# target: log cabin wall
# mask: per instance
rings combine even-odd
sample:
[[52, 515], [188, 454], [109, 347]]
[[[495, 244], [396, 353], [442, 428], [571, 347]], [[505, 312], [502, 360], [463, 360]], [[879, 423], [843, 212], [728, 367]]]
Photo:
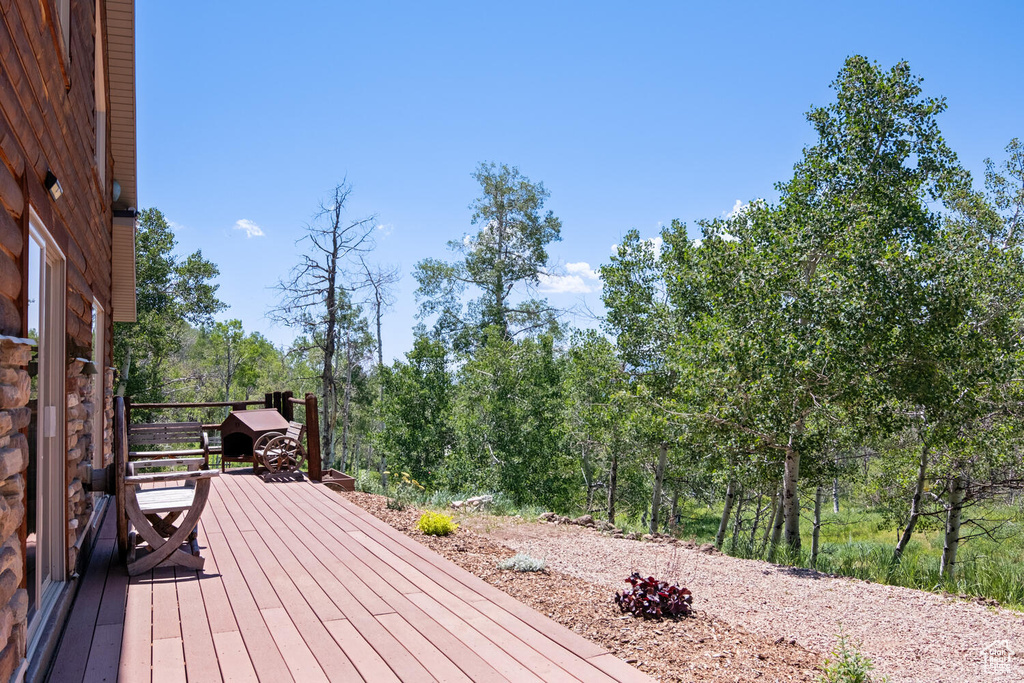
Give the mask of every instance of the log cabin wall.
[[[43, 677], [48, 653], [27, 653], [26, 477], [30, 454], [26, 436], [29, 423], [29, 361], [33, 352], [28, 340], [28, 274], [30, 214], [49, 234], [64, 256], [66, 268], [65, 358], [66, 489], [58, 494], [65, 499], [68, 594], [73, 596], [74, 580], [87, 554], [83, 545], [92, 533], [94, 498], [81, 490], [87, 463], [107, 460], [112, 411], [106, 410], [113, 379], [112, 351], [112, 247], [114, 159], [110, 151], [111, 128], [108, 90], [110, 74], [106, 48], [107, 22], [108, 5], [116, 27], [128, 7], [129, 30], [134, 32], [132, 3], [97, 0], [0, 0], [0, 649], [0, 681]], [[93, 300], [103, 309], [103, 349], [93, 355]], [[46, 188], [47, 172], [57, 177], [64, 195], [54, 200]], [[93, 444], [93, 420], [103, 420], [100, 443]], [[103, 100], [96, 102], [96, 68], [100, 68]], [[132, 70], [131, 136], [134, 143], [134, 74]], [[101, 359], [94, 375], [80, 359]], [[134, 202], [134, 147], [129, 178]], [[93, 382], [103, 382], [100, 393], [93, 391]], [[61, 623], [47, 627], [60, 633]], [[93, 405], [98, 394], [103, 403]]]

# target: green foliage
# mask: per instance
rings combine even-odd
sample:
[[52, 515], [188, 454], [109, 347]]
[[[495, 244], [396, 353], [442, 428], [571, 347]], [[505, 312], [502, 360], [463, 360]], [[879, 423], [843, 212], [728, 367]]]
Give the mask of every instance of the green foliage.
[[[536, 285], [547, 263], [546, 245], [560, 239], [560, 222], [550, 211], [541, 213], [549, 194], [542, 183], [533, 183], [515, 167], [482, 162], [472, 176], [480, 185], [482, 194], [472, 205], [472, 224], [480, 226], [477, 233], [448, 243], [449, 250], [462, 258], [453, 262], [427, 259], [417, 264], [414, 275], [419, 285], [416, 294], [422, 318], [436, 316], [434, 334], [449, 341], [459, 350], [467, 350], [491, 333], [506, 341], [521, 333], [557, 329], [551, 310], [543, 300], [517, 298], [517, 287]], [[468, 287], [480, 297], [463, 306], [463, 295]]]
[[506, 570], [511, 570], [519, 572], [536, 572], [543, 571], [546, 567], [546, 560], [535, 558], [526, 553], [520, 552], [512, 557], [501, 561], [497, 565], [499, 569]]
[[569, 507], [575, 492], [575, 462], [563, 447], [560, 436], [562, 360], [555, 351], [553, 339], [547, 335], [518, 341], [504, 340], [495, 334], [465, 362], [458, 374], [459, 390], [453, 405], [453, 421], [456, 444], [454, 457], [447, 457], [441, 473], [442, 484], [453, 490], [481, 489], [504, 491], [518, 505], [543, 502], [559, 508]]
[[407, 472], [390, 472], [385, 471], [384, 475], [393, 475], [388, 491], [387, 509], [403, 510], [425, 491], [425, 487], [415, 479]]
[[417, 523], [417, 528], [423, 533], [428, 535], [443, 536], [447, 536], [456, 531], [459, 525], [454, 522], [452, 516], [445, 514], [428, 511], [423, 513]]
[[[870, 683], [876, 679], [871, 676], [874, 666], [870, 659], [859, 652], [856, 646], [849, 642], [844, 633], [840, 632], [837, 644], [825, 661], [823, 668], [823, 673], [819, 680], [823, 683]], [[883, 681], [888, 680], [884, 678], [876, 680]]]
[[396, 361], [389, 367], [381, 368], [380, 381], [383, 387], [382, 398], [376, 410], [383, 427], [376, 435], [376, 445], [386, 456], [392, 467], [407, 470], [417, 479], [433, 486], [436, 482], [436, 474], [444, 456], [453, 447], [453, 434], [451, 422], [451, 408], [454, 392], [453, 382], [447, 368], [448, 353], [442, 343], [418, 334], [411, 351], [406, 354], [406, 362]]
[[211, 283], [219, 272], [213, 263], [204, 259], [200, 250], [183, 257], [175, 253], [176, 240], [170, 225], [160, 210], [150, 208], [140, 211], [137, 217], [136, 250], [136, 281], [137, 323], [114, 323], [114, 363], [120, 374], [119, 393], [138, 402], [160, 402], [168, 396], [168, 362], [182, 347], [191, 325], [209, 324], [216, 312], [225, 306], [216, 296], [217, 285]]

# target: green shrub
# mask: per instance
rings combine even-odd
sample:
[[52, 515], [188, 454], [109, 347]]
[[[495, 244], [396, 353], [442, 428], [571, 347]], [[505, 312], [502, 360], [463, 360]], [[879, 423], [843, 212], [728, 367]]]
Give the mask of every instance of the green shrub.
[[520, 552], [514, 556], [498, 563], [498, 568], [505, 570], [514, 570], [520, 572], [530, 572], [543, 571], [546, 566], [546, 560], [534, 558], [528, 554]]
[[452, 533], [457, 529], [459, 525], [455, 523], [450, 515], [428, 511], [423, 513], [417, 523], [417, 528], [425, 534], [439, 536], [446, 536]]

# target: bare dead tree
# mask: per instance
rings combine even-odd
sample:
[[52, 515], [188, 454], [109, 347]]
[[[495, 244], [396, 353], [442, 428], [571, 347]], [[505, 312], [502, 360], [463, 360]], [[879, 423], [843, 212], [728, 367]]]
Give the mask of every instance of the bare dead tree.
[[363, 281], [359, 287], [369, 292], [364, 303], [372, 309], [376, 335], [376, 349], [378, 366], [383, 366], [382, 338], [381, 323], [383, 315], [394, 303], [393, 286], [398, 283], [401, 277], [400, 269], [395, 266], [386, 266], [368, 263], [364, 257], [360, 256], [360, 264], [362, 271]]
[[338, 401], [336, 372], [338, 347], [340, 304], [350, 302], [350, 297], [338, 294], [353, 292], [354, 286], [350, 274], [358, 265], [358, 258], [374, 248], [373, 234], [375, 215], [351, 220], [346, 216], [346, 204], [353, 188], [344, 180], [333, 188], [325, 201], [321, 201], [318, 212], [306, 227], [306, 234], [296, 242], [308, 244], [307, 251], [285, 279], [278, 281], [279, 304], [267, 313], [270, 321], [302, 330], [311, 348], [316, 348], [321, 354], [320, 380], [321, 386], [321, 449], [326, 462], [333, 462], [336, 418]]
[[[393, 266], [383, 266], [379, 264], [369, 264], [364, 257], [360, 257], [364, 280], [361, 286], [369, 292], [365, 302], [371, 308], [375, 326], [375, 334], [378, 380], [383, 366], [382, 333], [382, 316], [394, 303], [393, 287], [401, 278], [400, 268]], [[379, 465], [382, 486], [386, 487], [386, 458], [382, 455]], [[379, 401], [383, 402], [384, 394], [383, 381], [378, 381]], [[373, 458], [373, 447], [372, 442], [369, 448], [368, 463]], [[383, 429], [383, 423], [377, 419], [376, 426], [377, 432]]]

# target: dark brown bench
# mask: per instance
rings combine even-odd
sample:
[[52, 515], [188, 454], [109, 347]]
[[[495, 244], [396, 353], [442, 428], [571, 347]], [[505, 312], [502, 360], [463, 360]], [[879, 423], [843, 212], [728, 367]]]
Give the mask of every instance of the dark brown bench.
[[[208, 437], [199, 422], [170, 422], [166, 423], [141, 423], [128, 425], [128, 456], [130, 460], [143, 458], [147, 459], [166, 458], [178, 459], [199, 456], [203, 457], [203, 469], [208, 469], [210, 449]], [[166, 450], [149, 450], [145, 451], [133, 450], [138, 446], [169, 446], [198, 444], [198, 447]]]
[[[209, 496], [212, 477], [220, 475], [216, 470], [199, 470], [207, 461], [200, 457], [190, 458], [166, 458], [129, 461], [124, 467], [119, 496], [123, 501], [129, 529], [128, 574], [133, 577], [159, 566], [178, 565], [189, 569], [200, 570], [204, 568], [204, 559], [200, 556], [196, 535], [197, 525]], [[165, 470], [169, 467], [186, 467], [187, 471], [163, 471], [156, 473], [144, 473], [139, 470], [150, 469]], [[149, 551], [140, 557], [136, 553], [140, 545]], [[174, 524], [181, 515], [185, 516], [178, 524]], [[187, 551], [181, 548], [187, 543], [189, 547]]]

